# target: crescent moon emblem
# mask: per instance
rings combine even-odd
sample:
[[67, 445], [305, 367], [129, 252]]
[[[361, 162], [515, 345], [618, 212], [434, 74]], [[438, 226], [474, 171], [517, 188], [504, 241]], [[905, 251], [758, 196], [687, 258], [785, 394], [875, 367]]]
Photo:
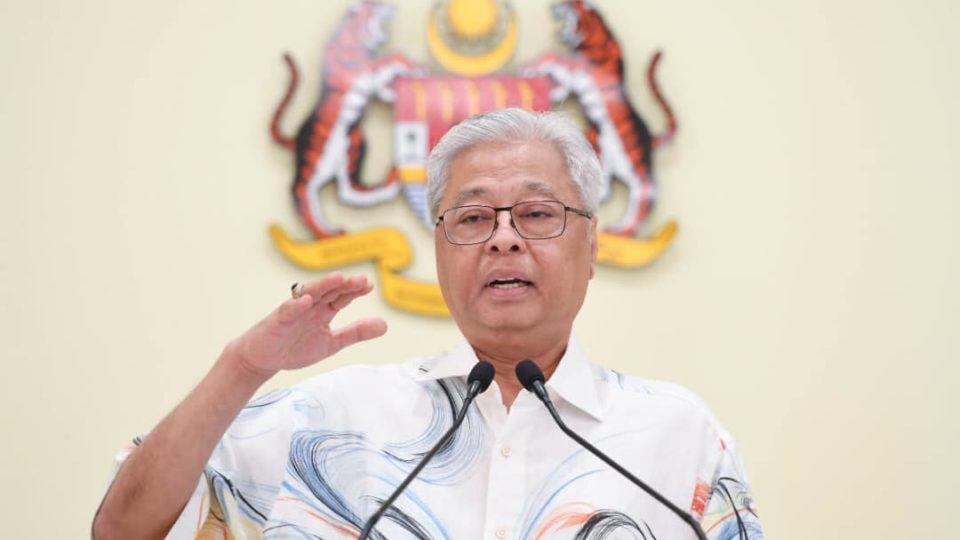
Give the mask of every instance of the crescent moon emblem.
[[443, 40], [437, 27], [438, 10], [431, 14], [427, 30], [428, 45], [435, 59], [445, 68], [458, 74], [470, 76], [477, 76], [490, 73], [500, 68], [510, 60], [516, 47], [518, 31], [518, 27], [515, 14], [511, 12], [508, 27], [501, 42], [490, 51], [480, 55], [465, 55], [454, 50]]

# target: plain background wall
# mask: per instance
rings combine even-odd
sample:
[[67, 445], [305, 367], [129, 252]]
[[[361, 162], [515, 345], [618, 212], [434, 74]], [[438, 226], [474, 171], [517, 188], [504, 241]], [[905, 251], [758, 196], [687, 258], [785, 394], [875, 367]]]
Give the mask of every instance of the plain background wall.
[[[960, 312], [956, 158], [960, 104], [958, 3], [950, 1], [678, 2], [597, 2], [624, 46], [630, 95], [655, 131], [664, 123], [642, 79], [648, 57], [659, 47], [665, 51], [659, 79], [681, 122], [677, 140], [655, 157], [662, 194], [652, 225], [677, 218], [681, 232], [665, 257], [643, 272], [600, 267], [575, 330], [596, 360], [629, 373], [681, 382], [701, 394], [740, 441], [769, 538], [945, 538], [951, 535], [960, 429], [955, 416]], [[285, 126], [292, 132], [314, 103], [322, 47], [348, 2], [125, 2], [116, 0], [7, 2], [0, 4], [0, 153], [0, 321], [3, 537], [83, 538], [108, 478], [114, 451], [156, 423], [199, 379], [226, 343], [287, 297], [289, 284], [315, 275], [292, 266], [271, 245], [266, 230], [273, 221], [306, 239], [289, 199], [292, 158], [268, 139], [267, 122], [288, 81], [280, 53], [291, 50], [305, 72]], [[391, 361], [448, 348], [457, 340], [453, 322], [400, 314], [374, 294], [352, 306], [343, 319], [375, 314], [388, 318], [389, 335], [305, 371], [277, 377], [274, 387], [347, 363]], [[410, 276], [432, 279], [432, 238], [401, 199], [370, 211], [341, 208], [329, 189], [324, 194], [329, 213], [355, 230], [373, 224], [397, 224], [418, 246]], [[428, 61], [423, 27], [430, 1], [400, 1], [388, 48]], [[516, 0], [522, 26], [519, 61], [557, 45], [545, 1]], [[388, 126], [371, 120], [370, 178], [382, 174], [390, 154]], [[371, 264], [346, 269], [374, 276]], [[603, 210], [615, 216], [621, 198]], [[373, 111], [386, 123], [388, 108]]]

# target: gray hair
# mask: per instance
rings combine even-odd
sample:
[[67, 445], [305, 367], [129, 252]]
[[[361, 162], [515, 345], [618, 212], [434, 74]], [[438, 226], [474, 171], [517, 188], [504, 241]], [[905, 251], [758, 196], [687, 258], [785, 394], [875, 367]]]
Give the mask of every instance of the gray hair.
[[432, 219], [437, 217], [440, 202], [445, 190], [451, 162], [460, 153], [478, 144], [491, 142], [540, 140], [552, 143], [565, 158], [568, 175], [581, 200], [584, 210], [595, 212], [598, 207], [602, 183], [602, 170], [596, 153], [579, 128], [569, 119], [557, 112], [534, 113], [520, 108], [510, 108], [473, 116], [452, 127], [441, 139], [433, 149], [428, 159], [426, 197]]

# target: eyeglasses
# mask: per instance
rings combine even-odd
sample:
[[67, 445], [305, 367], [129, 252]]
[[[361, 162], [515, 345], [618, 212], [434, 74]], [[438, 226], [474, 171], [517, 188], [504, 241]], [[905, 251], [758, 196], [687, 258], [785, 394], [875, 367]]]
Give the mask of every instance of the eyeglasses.
[[567, 212], [572, 212], [588, 219], [593, 217], [592, 213], [565, 205], [558, 201], [526, 201], [507, 207], [492, 207], [484, 205], [470, 205], [451, 208], [443, 212], [439, 217], [435, 225], [442, 225], [446, 239], [453, 245], [468, 245], [484, 243], [492, 237], [498, 225], [497, 213], [505, 211], [510, 213], [511, 225], [520, 237], [527, 239], [549, 239], [561, 236], [565, 230]]

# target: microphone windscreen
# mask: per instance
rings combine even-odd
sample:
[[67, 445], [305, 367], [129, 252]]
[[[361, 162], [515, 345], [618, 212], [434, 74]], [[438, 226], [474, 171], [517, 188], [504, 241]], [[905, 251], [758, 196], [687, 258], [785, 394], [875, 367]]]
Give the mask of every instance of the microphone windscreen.
[[474, 366], [468, 376], [467, 383], [468, 387], [475, 382], [479, 382], [479, 387], [478, 392], [484, 392], [489, 386], [494, 378], [495, 370], [491, 363], [481, 360]]
[[539, 382], [544, 383], [544, 377], [542, 372], [538, 365], [529, 359], [525, 359], [518, 364], [515, 369], [517, 378], [526, 390], [533, 392], [535, 391], [533, 386], [535, 382]]

